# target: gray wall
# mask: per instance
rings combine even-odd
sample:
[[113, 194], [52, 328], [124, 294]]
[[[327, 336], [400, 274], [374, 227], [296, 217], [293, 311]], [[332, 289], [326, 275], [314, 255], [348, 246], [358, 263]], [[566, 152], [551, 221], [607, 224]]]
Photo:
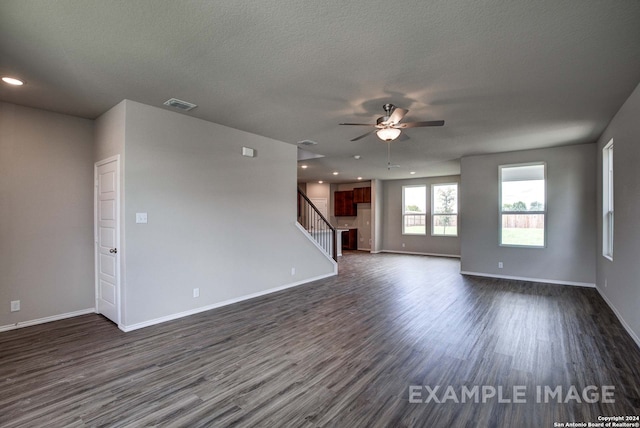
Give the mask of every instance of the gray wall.
[[382, 245], [383, 251], [391, 251], [456, 256], [460, 256], [460, 237], [453, 237], [431, 236], [430, 226], [427, 227], [427, 235], [402, 235], [402, 186], [427, 185], [427, 222], [430, 222], [431, 202], [431, 184], [460, 182], [460, 176], [437, 177], [383, 181], [383, 188], [384, 197], [383, 201], [382, 228]]
[[[125, 185], [126, 181], [125, 172], [125, 135], [126, 113], [126, 100], [121, 102], [97, 118], [95, 122], [94, 141], [94, 161], [96, 162], [117, 156], [119, 157], [120, 165], [120, 216], [123, 217], [125, 202]], [[124, 222], [120, 221], [120, 240], [118, 248], [120, 272], [120, 290], [124, 289], [126, 285], [126, 230]], [[125, 296], [120, 296], [122, 306], [126, 306]]]
[[[125, 176], [126, 280], [124, 317], [123, 324], [130, 326], [252, 294], [334, 273], [333, 265], [296, 227], [296, 202], [297, 150], [295, 146], [161, 109], [126, 100], [126, 155]], [[243, 145], [257, 150], [257, 158], [248, 158], [240, 155]], [[148, 224], [135, 224], [135, 212], [148, 212]], [[200, 287], [200, 298], [192, 298], [192, 289]], [[295, 275], [291, 275], [291, 267], [296, 269]]]
[[[595, 284], [596, 234], [595, 202], [596, 186], [596, 160], [594, 144], [587, 144], [547, 149], [513, 152], [462, 158], [461, 165], [461, 271], [485, 274], [491, 276], [504, 276], [590, 285]], [[547, 163], [547, 199], [546, 248], [529, 248], [499, 247], [499, 186], [498, 165], [543, 161]], [[504, 269], [498, 269], [498, 261], [504, 262]]]
[[323, 198], [327, 199], [327, 203], [329, 208], [330, 198], [330, 185], [325, 183], [326, 184], [314, 183], [306, 183], [305, 186], [306, 193], [309, 198]]
[[[357, 228], [358, 242], [358, 249], [368, 251], [371, 249], [372, 229], [372, 207], [371, 203], [357, 203], [357, 216], [334, 216], [334, 210], [330, 210], [332, 224], [337, 227], [342, 228]], [[330, 206], [334, 208], [335, 191], [345, 191], [352, 190], [359, 187], [371, 187], [371, 181], [364, 182], [347, 183], [331, 185], [332, 191], [331, 190]]]
[[[598, 141], [596, 150], [598, 158], [597, 169], [598, 196], [596, 213], [598, 218], [597, 273], [597, 287], [640, 346], [640, 265], [640, 228], [638, 224], [640, 209], [640, 176], [638, 169], [640, 162], [640, 86], [638, 86], [613, 119]], [[602, 256], [602, 149], [613, 137], [614, 143], [614, 207], [615, 211], [614, 234], [614, 255], [612, 262]]]
[[[22, 322], [63, 315], [94, 308], [93, 231], [93, 121], [0, 102], [0, 327]], [[21, 311], [10, 312], [10, 300], [21, 300]]]
[[383, 209], [384, 197], [382, 180], [377, 179], [371, 180], [372, 192], [372, 200], [371, 204], [372, 216], [372, 239], [371, 252], [376, 253], [382, 251], [383, 233]]
[[311, 199], [316, 198], [323, 199], [327, 199], [327, 220], [331, 223], [331, 215], [333, 211], [331, 193], [330, 189], [330, 185], [326, 183], [321, 184], [319, 183], [304, 183], [304, 188], [305, 194]]
[[125, 125], [126, 103], [127, 102], [123, 101], [118, 104], [99, 117], [95, 122], [94, 142], [95, 146], [94, 161], [100, 161], [112, 157], [116, 155], [120, 155], [121, 168], [124, 164], [125, 136]]

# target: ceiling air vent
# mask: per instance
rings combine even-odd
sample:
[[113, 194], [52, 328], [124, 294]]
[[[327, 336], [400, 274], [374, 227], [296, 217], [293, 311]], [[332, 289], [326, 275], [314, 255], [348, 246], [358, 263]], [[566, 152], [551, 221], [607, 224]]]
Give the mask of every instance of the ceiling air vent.
[[164, 105], [185, 111], [189, 111], [197, 107], [197, 105], [184, 101], [174, 98], [172, 98], [163, 103], [165, 104]]
[[310, 140], [302, 140], [297, 143], [300, 145], [308, 146], [317, 145], [317, 142]]

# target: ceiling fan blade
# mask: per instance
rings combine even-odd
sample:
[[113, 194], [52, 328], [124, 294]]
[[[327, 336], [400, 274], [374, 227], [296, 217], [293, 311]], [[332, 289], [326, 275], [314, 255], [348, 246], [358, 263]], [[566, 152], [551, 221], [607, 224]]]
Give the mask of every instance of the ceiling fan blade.
[[389, 118], [387, 122], [392, 124], [396, 124], [407, 114], [408, 110], [396, 107], [393, 111]]
[[377, 124], [372, 124], [354, 123], [341, 123], [338, 125], [342, 125], [359, 126], [370, 126], [375, 127], [376, 125]]
[[407, 128], [422, 127], [426, 127], [443, 126], [445, 122], [443, 121], [445, 120], [438, 120], [436, 121], [425, 121], [419, 122], [401, 123], [394, 126], [396, 128], [403, 128], [401, 129]]
[[350, 140], [351, 141], [357, 141], [377, 131], [377, 128], [355, 138]]

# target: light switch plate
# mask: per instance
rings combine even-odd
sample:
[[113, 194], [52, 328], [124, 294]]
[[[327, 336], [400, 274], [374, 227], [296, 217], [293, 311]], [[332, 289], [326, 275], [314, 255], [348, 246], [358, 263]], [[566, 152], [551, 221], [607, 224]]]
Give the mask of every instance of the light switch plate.
[[136, 223], [140, 224], [144, 224], [148, 223], [147, 218], [147, 213], [136, 213]]

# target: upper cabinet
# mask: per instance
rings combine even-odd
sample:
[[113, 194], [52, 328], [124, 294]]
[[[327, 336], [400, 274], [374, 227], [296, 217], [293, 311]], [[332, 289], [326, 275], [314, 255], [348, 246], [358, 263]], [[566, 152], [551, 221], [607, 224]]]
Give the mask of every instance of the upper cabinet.
[[371, 187], [360, 187], [352, 190], [344, 191], [336, 191], [334, 194], [334, 216], [357, 216], [357, 203], [371, 203]]
[[361, 187], [359, 188], [354, 188], [353, 192], [354, 194], [354, 203], [371, 203], [371, 187]]
[[357, 216], [357, 207], [354, 201], [354, 191], [336, 191], [334, 194], [334, 216]]

